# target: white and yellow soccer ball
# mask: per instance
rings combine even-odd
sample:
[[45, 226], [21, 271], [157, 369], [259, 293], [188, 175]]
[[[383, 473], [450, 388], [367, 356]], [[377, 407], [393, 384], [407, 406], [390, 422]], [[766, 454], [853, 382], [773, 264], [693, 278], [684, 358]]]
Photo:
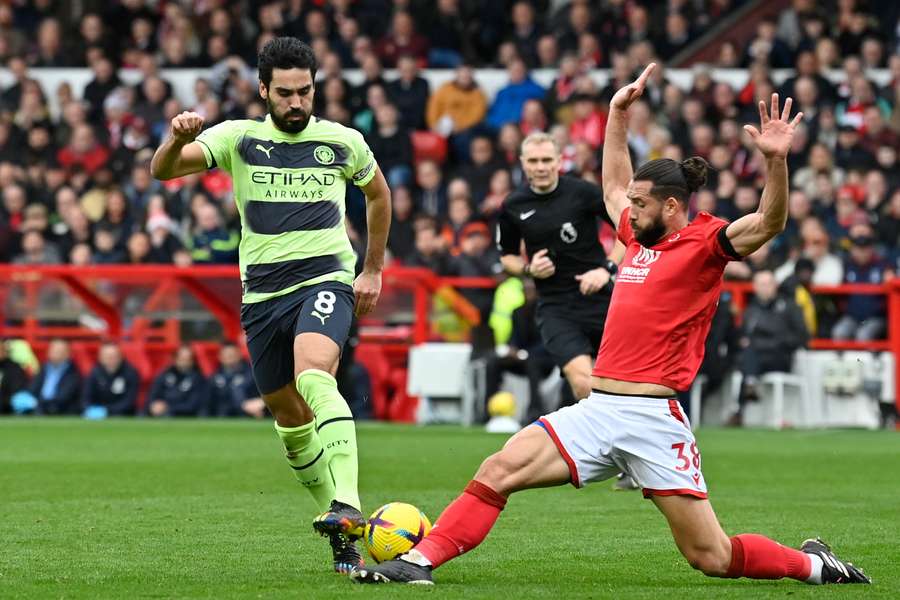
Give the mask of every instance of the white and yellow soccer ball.
[[364, 532], [364, 543], [371, 557], [378, 563], [393, 559], [407, 552], [427, 535], [431, 529], [431, 523], [424, 513], [414, 506], [410, 504], [399, 502], [391, 502], [377, 509], [367, 521]]

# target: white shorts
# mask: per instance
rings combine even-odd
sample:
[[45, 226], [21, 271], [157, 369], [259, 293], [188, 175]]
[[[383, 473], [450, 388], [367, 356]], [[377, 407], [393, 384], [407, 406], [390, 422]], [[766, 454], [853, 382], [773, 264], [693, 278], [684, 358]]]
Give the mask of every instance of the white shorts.
[[707, 499], [707, 488], [702, 474], [700, 453], [689, 423], [676, 399], [618, 395], [592, 392], [590, 396], [571, 406], [565, 407], [541, 418], [537, 424], [546, 429], [570, 469], [572, 485], [580, 488], [588, 483], [609, 479], [624, 470], [643, 488], [643, 496], [662, 495], [688, 495]]

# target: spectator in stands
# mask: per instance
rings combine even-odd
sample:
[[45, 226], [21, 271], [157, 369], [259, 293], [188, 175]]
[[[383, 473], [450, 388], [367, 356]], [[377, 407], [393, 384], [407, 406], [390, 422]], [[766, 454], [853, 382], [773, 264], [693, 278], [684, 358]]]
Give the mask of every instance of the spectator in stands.
[[30, 62], [33, 67], [66, 67], [71, 65], [70, 55], [63, 46], [62, 33], [59, 21], [51, 16], [42, 20], [37, 31], [37, 41]]
[[740, 425], [742, 421], [742, 411], [746, 402], [758, 399], [759, 377], [770, 372], [791, 372], [794, 351], [807, 345], [809, 336], [802, 314], [792, 299], [779, 296], [776, 279], [772, 271], [760, 271], [755, 274], [753, 280], [754, 296], [743, 314], [740, 343], [742, 349], [738, 365], [743, 378], [739, 400], [740, 408], [728, 422], [733, 425]]
[[862, 147], [871, 154], [875, 155], [881, 147], [886, 146], [894, 148], [900, 147], [900, 135], [895, 131], [889, 128], [884, 118], [884, 113], [880, 107], [874, 105], [870, 105], [864, 109], [862, 117], [862, 129], [864, 133], [861, 142]]
[[692, 38], [690, 26], [685, 16], [678, 12], [671, 12], [666, 16], [665, 27], [665, 34], [655, 45], [656, 50], [661, 57], [672, 58], [691, 43]]
[[413, 56], [420, 64], [426, 64], [428, 53], [428, 39], [415, 31], [415, 24], [410, 13], [399, 10], [393, 14], [391, 30], [375, 45], [375, 51], [383, 64], [390, 68], [396, 66], [399, 57], [405, 55]]
[[511, 192], [513, 188], [511, 177], [509, 171], [505, 169], [498, 169], [492, 174], [490, 182], [488, 192], [481, 203], [479, 204], [478, 211], [480, 217], [494, 223], [507, 197]]
[[792, 187], [803, 191], [809, 198], [817, 198], [816, 177], [820, 175], [825, 175], [834, 187], [838, 187], [843, 183], [845, 176], [844, 170], [835, 164], [832, 153], [824, 143], [814, 143], [810, 149], [808, 165], [795, 172], [792, 178]]
[[3, 202], [0, 212], [0, 216], [2, 216], [10, 226], [13, 231], [21, 231], [24, 220], [24, 213], [27, 202], [27, 198], [25, 190], [21, 185], [13, 184], [4, 187], [1, 193]]
[[165, 212], [155, 212], [148, 217], [146, 229], [149, 235], [151, 247], [151, 254], [155, 257], [155, 262], [168, 263], [173, 263], [177, 253], [183, 251], [184, 247], [177, 237], [177, 225]]
[[896, 189], [892, 194], [889, 201], [884, 208], [878, 220], [878, 232], [879, 240], [886, 248], [891, 249], [896, 253], [900, 247], [900, 189]]
[[565, 52], [577, 50], [579, 37], [585, 33], [591, 33], [593, 26], [591, 9], [588, 2], [578, 1], [576, 2], [571, 2], [568, 9], [568, 18], [559, 35], [559, 40], [560, 48]]
[[24, 232], [22, 239], [22, 253], [14, 258], [13, 263], [23, 265], [49, 265], [60, 264], [62, 261], [58, 251], [54, 245], [47, 242], [41, 232], [34, 230]]
[[843, 280], [843, 268], [841, 260], [830, 251], [830, 239], [827, 231], [818, 218], [809, 216], [801, 225], [800, 232], [801, 245], [799, 256], [789, 259], [775, 271], [778, 281], [783, 281], [794, 272], [797, 259], [801, 256], [809, 259], [815, 264], [815, 270], [812, 281], [814, 285], [839, 285]]
[[154, 417], [197, 416], [205, 412], [208, 405], [209, 390], [207, 381], [196, 365], [194, 354], [189, 346], [180, 346], [173, 355], [173, 364], [158, 375], [154, 381], [142, 414]]
[[12, 410], [11, 400], [14, 395], [25, 389], [28, 383], [28, 378], [22, 367], [9, 357], [8, 341], [4, 339], [0, 339], [0, 414], [10, 414]]
[[367, 100], [368, 87], [375, 85], [379, 85], [386, 89], [387, 83], [383, 76], [382, 66], [377, 57], [373, 53], [369, 53], [361, 58], [360, 67], [364, 76], [364, 81], [355, 87], [351, 96], [349, 108], [355, 113], [363, 109]]
[[837, 146], [835, 149], [835, 161], [846, 169], [851, 170], [857, 169], [862, 170], [866, 170], [876, 166], [875, 157], [862, 146], [859, 132], [856, 127], [848, 124], [840, 126], [838, 130]]
[[533, 68], [538, 66], [537, 48], [539, 39], [543, 32], [543, 28], [536, 22], [535, 11], [531, 3], [521, 0], [514, 3], [511, 10], [512, 31], [509, 39], [514, 43], [517, 53], [525, 62], [528, 67]]
[[196, 231], [190, 241], [191, 255], [194, 263], [199, 264], [205, 263], [218, 264], [233, 264], [237, 262], [237, 253], [240, 237], [237, 232], [229, 231], [224, 227], [219, 210], [212, 203], [205, 203], [198, 209], [198, 221]]
[[374, 84], [367, 87], [365, 106], [359, 110], [353, 118], [352, 123], [353, 127], [365, 135], [369, 135], [372, 131], [375, 125], [375, 111], [379, 108], [388, 104], [388, 98], [384, 87], [379, 84]]
[[32, 203], [26, 206], [23, 212], [23, 218], [21, 228], [22, 232], [31, 231], [36, 231], [42, 234], [48, 243], [53, 244], [53, 235], [50, 229], [49, 217], [47, 208], [44, 204]]
[[110, 92], [123, 84], [117, 74], [113, 62], [107, 56], [102, 56], [90, 64], [94, 77], [85, 87], [83, 96], [89, 105], [88, 118], [90, 122], [97, 124], [101, 123], [103, 118], [103, 103]]
[[493, 142], [489, 136], [480, 134], [472, 138], [469, 145], [468, 156], [468, 161], [463, 163], [457, 170], [456, 175], [469, 183], [473, 198], [476, 202], [480, 202], [488, 193], [491, 179], [496, 171], [504, 166], [495, 156]]
[[391, 222], [387, 246], [393, 258], [405, 262], [415, 249], [415, 233], [413, 227], [413, 204], [412, 195], [408, 187], [400, 186], [392, 188], [392, 209]]
[[61, 339], [54, 339], [49, 344], [46, 361], [32, 381], [29, 387], [30, 393], [36, 398], [37, 404], [36, 412], [40, 414], [58, 415], [79, 414], [82, 383], [81, 375], [71, 359], [71, 350], [68, 342]]
[[427, 80], [420, 76], [418, 64], [414, 56], [404, 55], [398, 59], [397, 66], [399, 77], [387, 85], [387, 92], [391, 101], [399, 110], [402, 125], [409, 130], [423, 129], [425, 125], [425, 114], [430, 92], [430, 88]]
[[397, 108], [392, 104], [386, 103], [375, 110], [375, 126], [366, 138], [371, 150], [378, 160], [379, 165], [389, 184], [393, 188], [400, 186], [409, 186], [412, 182], [412, 170], [410, 166], [413, 161], [413, 153], [409, 129], [400, 125]]
[[555, 36], [546, 32], [538, 39], [537, 46], [537, 54], [538, 62], [536, 66], [543, 69], [555, 69], [559, 66], [560, 54], [557, 41]]
[[159, 258], [154, 252], [148, 234], [143, 231], [135, 231], [128, 239], [126, 243], [126, 264], [157, 264], [161, 262]]
[[210, 398], [208, 414], [212, 416], [250, 416], [258, 419], [266, 416], [266, 407], [256, 387], [249, 364], [243, 359], [237, 345], [231, 342], [227, 342], [222, 345], [219, 354], [219, 367], [209, 380]]
[[812, 261], [806, 258], [799, 258], [795, 265], [794, 273], [783, 282], [779, 288], [780, 293], [794, 300], [803, 315], [809, 336], [814, 337], [818, 335], [818, 309], [817, 299], [811, 291], [813, 277], [815, 266]]
[[409, 258], [407, 265], [415, 267], [425, 267], [440, 275], [446, 275], [449, 270], [449, 256], [447, 252], [445, 241], [439, 233], [437, 223], [433, 217], [428, 217], [415, 225], [415, 251]]
[[455, 68], [471, 55], [470, 42], [460, 10], [459, 0], [438, 0], [434, 11], [430, 16], [425, 26], [424, 31], [429, 41], [430, 49], [428, 55], [428, 65], [433, 68]]
[[[463, 226], [459, 234], [459, 253], [451, 258], [448, 267], [448, 274], [463, 277], [495, 277], [503, 271], [499, 261], [499, 255], [492, 244], [492, 238], [490, 230], [484, 222], [478, 221], [472, 221]], [[494, 290], [482, 288], [463, 288], [460, 293], [481, 312], [481, 323], [487, 323], [490, 314]]]
[[134, 229], [134, 223], [131, 216], [131, 208], [123, 192], [118, 188], [114, 188], [107, 193], [106, 198], [105, 207], [102, 218], [98, 222], [98, 226], [106, 228], [112, 232], [116, 240], [116, 246], [124, 250], [125, 242]]
[[85, 383], [82, 395], [82, 407], [87, 417], [96, 417], [134, 415], [139, 387], [139, 375], [133, 366], [125, 360], [119, 347], [112, 343], [104, 343], [100, 348], [97, 365], [92, 369]]
[[528, 99], [543, 99], [546, 90], [530, 78], [525, 64], [520, 58], [510, 61], [507, 70], [509, 81], [507, 85], [498, 90], [487, 116], [486, 124], [495, 131], [499, 131], [504, 124], [511, 123], [516, 123], [520, 120], [523, 106]]
[[87, 52], [89, 48], [101, 48], [106, 56], [110, 56], [114, 54], [113, 44], [106, 30], [101, 16], [93, 12], [88, 12], [81, 17], [78, 31], [80, 36], [70, 44], [69, 53], [72, 66], [81, 67], [88, 67]]
[[538, 100], [532, 99], [527, 101], [523, 105], [522, 116], [519, 127], [523, 135], [526, 136], [530, 133], [535, 132], [542, 132], [546, 131], [548, 124], [546, 113], [545, 114], [543, 103]]
[[124, 253], [118, 246], [118, 239], [112, 229], [102, 226], [95, 228], [94, 237], [94, 243], [93, 264], [118, 264], [124, 262]]
[[447, 186], [448, 206], [447, 218], [442, 232], [446, 245], [450, 250], [451, 255], [456, 255], [460, 252], [461, 232], [473, 217], [473, 206], [470, 189], [466, 181], [460, 178], [453, 178]]
[[502, 168], [508, 169], [513, 175], [513, 180], [516, 185], [522, 182], [523, 175], [520, 163], [520, 153], [521, 143], [524, 138], [518, 126], [513, 123], [508, 123], [501, 128], [498, 137], [498, 142], [497, 146], [499, 158]]
[[[861, 223], [850, 228], [850, 248], [844, 264], [844, 284], [880, 284], [893, 277], [894, 273], [888, 263], [878, 252], [875, 247], [877, 240], [871, 226], [867, 223]], [[886, 306], [884, 297], [880, 295], [852, 294], [847, 297], [846, 311], [832, 329], [832, 338], [840, 340], [872, 341], [883, 337], [886, 330]]]
[[[814, 90], [816, 99], [828, 102], [835, 102], [835, 92], [834, 87], [828, 79], [824, 76], [816, 53], [811, 49], [799, 51], [795, 63], [795, 73], [782, 84], [780, 91], [785, 97], [793, 97], [797, 102], [802, 97], [806, 95], [797, 88], [800, 81], [805, 81], [805, 85]], [[807, 106], [813, 108], [806, 97], [797, 106], [797, 110], [803, 110], [806, 119], [814, 117], [815, 111], [809, 114], [805, 112]]]
[[458, 160], [463, 163], [468, 156], [469, 144], [478, 131], [477, 126], [482, 123], [487, 113], [487, 98], [474, 79], [472, 67], [464, 64], [456, 68], [454, 79], [442, 85], [429, 97], [426, 110], [426, 120], [429, 128], [450, 140]]
[[761, 62], [773, 68], [789, 68], [792, 64], [792, 57], [790, 49], [784, 42], [776, 37], [776, 22], [766, 17], [758, 24], [755, 38], [750, 41], [745, 52], [744, 65], [748, 66], [755, 62]]
[[418, 191], [415, 204], [418, 210], [435, 217], [444, 217], [447, 213], [447, 197], [441, 171], [436, 163], [430, 160], [423, 160], [416, 167], [416, 182], [418, 186]]
[[93, 128], [86, 124], [79, 124], [73, 129], [71, 137], [67, 145], [59, 150], [57, 159], [62, 166], [71, 172], [77, 169], [91, 175], [106, 164], [110, 156], [110, 150], [97, 141]]

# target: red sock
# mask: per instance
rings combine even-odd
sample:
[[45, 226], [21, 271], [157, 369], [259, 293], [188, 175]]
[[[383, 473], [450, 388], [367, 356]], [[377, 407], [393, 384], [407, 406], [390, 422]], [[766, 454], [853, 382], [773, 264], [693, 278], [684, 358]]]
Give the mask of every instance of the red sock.
[[508, 500], [490, 487], [472, 479], [466, 487], [463, 493], [447, 507], [439, 517], [431, 531], [415, 548], [430, 561], [434, 568], [478, 546], [485, 538]]
[[745, 577], [757, 579], [778, 579], [786, 577], [804, 581], [810, 576], [811, 566], [810, 558], [804, 553], [784, 546], [764, 536], [756, 534], [742, 534], [731, 538], [732, 546], [732, 560], [726, 576], [731, 577]]

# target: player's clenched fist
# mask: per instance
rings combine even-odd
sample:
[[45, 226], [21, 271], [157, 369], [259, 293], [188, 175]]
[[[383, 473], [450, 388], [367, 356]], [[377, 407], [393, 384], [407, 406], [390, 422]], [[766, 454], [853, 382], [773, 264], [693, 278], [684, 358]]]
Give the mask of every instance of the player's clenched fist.
[[194, 112], [184, 111], [172, 119], [171, 124], [172, 134], [175, 139], [185, 144], [192, 142], [201, 131], [204, 121], [202, 116]]

